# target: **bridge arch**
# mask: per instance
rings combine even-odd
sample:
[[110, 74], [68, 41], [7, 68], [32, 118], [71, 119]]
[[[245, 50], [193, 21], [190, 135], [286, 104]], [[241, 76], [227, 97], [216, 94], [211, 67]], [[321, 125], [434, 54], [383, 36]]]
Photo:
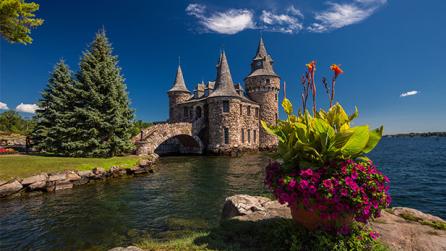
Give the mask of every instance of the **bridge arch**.
[[146, 155], [154, 153], [157, 151], [168, 151], [169, 143], [170, 145], [179, 144], [180, 148], [178, 150], [179, 153], [188, 153], [201, 154], [203, 151], [203, 144], [199, 137], [193, 134], [192, 125], [191, 123], [163, 123], [154, 125], [142, 131], [141, 134], [134, 139], [137, 146], [137, 155]]

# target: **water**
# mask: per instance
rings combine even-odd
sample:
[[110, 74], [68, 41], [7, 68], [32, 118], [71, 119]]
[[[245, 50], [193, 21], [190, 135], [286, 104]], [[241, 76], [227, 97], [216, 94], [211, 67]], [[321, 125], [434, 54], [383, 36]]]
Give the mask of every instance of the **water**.
[[[113, 247], [131, 244], [138, 241], [145, 236], [168, 231], [186, 219], [196, 227], [206, 228], [218, 224], [222, 205], [226, 197], [237, 193], [260, 194], [266, 192], [263, 186], [263, 167], [268, 163], [268, 158], [261, 155], [247, 155], [241, 158], [215, 157], [167, 157], [162, 159], [158, 166], [160, 170], [155, 175], [110, 180], [32, 198], [0, 201], [0, 250], [77, 250], [81, 249], [102, 250]], [[385, 174], [391, 178], [391, 192], [394, 199], [393, 206], [408, 206], [446, 218], [446, 138], [385, 138], [370, 156]]]

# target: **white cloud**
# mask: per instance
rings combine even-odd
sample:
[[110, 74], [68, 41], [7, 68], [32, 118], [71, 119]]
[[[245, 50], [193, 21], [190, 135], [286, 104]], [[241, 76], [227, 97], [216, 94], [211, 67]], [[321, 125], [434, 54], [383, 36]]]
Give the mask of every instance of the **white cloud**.
[[346, 3], [340, 4], [336, 3], [328, 2], [329, 7], [326, 11], [316, 12], [314, 18], [316, 21], [307, 28], [311, 32], [317, 32], [317, 33], [329, 31], [340, 28], [360, 22], [364, 20], [374, 13], [377, 9], [379, 7], [387, 2], [386, 0], [356, 0], [351, 3]]
[[8, 110], [9, 109], [6, 103], [0, 102], [0, 110]]
[[40, 108], [35, 104], [26, 104], [22, 103], [20, 104], [16, 107], [16, 111], [20, 112], [29, 113], [35, 113], [36, 110]]
[[203, 27], [205, 31], [210, 32], [214, 32], [224, 34], [234, 34], [246, 29], [250, 29], [255, 28], [254, 19], [253, 21], [254, 15], [252, 11], [245, 9], [229, 9], [225, 11], [221, 12], [216, 12], [206, 15], [206, 8], [204, 5], [196, 4], [189, 4], [186, 9], [186, 12], [188, 15], [195, 16]]
[[302, 13], [293, 7], [293, 10], [289, 11], [289, 13], [294, 12], [294, 16], [285, 14], [276, 14], [272, 12], [264, 10], [263, 9], [262, 14], [259, 19], [262, 24], [261, 28], [267, 31], [279, 32], [288, 33], [295, 33], [303, 29], [303, 25], [297, 16], [301, 17]]
[[404, 97], [411, 96], [418, 94], [418, 91], [414, 90], [415, 91], [410, 91], [403, 93], [400, 94], [400, 97]]
[[286, 9], [287, 13], [288, 13], [292, 15], [297, 16], [301, 18], [304, 18], [304, 16], [302, 12], [293, 5], [291, 5]]

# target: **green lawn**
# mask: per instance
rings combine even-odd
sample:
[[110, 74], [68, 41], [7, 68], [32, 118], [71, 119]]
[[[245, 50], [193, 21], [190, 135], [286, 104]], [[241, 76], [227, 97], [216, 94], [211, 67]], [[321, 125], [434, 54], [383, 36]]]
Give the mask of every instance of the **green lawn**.
[[114, 166], [119, 166], [125, 168], [135, 166], [138, 161], [138, 156], [130, 156], [107, 158], [79, 158], [61, 157], [45, 156], [23, 155], [9, 155], [4, 156], [0, 156], [0, 180], [7, 180], [16, 177], [22, 178], [41, 173], [42, 172], [60, 172], [66, 170], [90, 170], [95, 167], [101, 167], [108, 169]]

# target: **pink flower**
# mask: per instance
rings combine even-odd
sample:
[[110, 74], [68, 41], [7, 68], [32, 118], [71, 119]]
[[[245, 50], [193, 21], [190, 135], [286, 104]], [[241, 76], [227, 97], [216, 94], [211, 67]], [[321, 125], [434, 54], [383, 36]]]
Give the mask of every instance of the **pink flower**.
[[370, 231], [370, 237], [374, 240], [375, 240], [380, 237], [380, 234], [379, 233], [374, 231]]
[[309, 192], [312, 194], [314, 194], [317, 190], [315, 186], [314, 185], [310, 185], [309, 188]]
[[311, 169], [305, 169], [307, 170], [302, 170], [300, 171], [300, 175], [304, 177], [309, 177], [313, 175], [313, 170]]
[[301, 180], [300, 183], [300, 188], [302, 189], [306, 189], [307, 188], [309, 183], [308, 182], [307, 180]]
[[292, 178], [288, 184], [288, 186], [290, 189], [290, 190], [294, 188], [296, 184], [297, 183], [295, 179]]
[[331, 188], [332, 187], [332, 183], [331, 179], [325, 179], [323, 182], [323, 186], [327, 188]]

